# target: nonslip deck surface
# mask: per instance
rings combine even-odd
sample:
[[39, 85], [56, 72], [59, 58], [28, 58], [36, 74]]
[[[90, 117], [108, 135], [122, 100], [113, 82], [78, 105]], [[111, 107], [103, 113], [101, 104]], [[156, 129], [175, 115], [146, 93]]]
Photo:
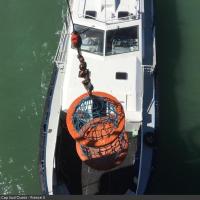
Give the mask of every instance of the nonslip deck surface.
[[134, 171], [135, 153], [137, 149], [137, 142], [136, 138], [129, 137], [129, 148], [127, 157], [125, 159], [121, 165], [110, 170], [102, 171], [98, 171], [89, 167], [89, 166], [84, 163], [82, 163], [82, 190], [83, 194], [124, 194], [126, 193], [128, 189], [132, 189], [134, 187], [133, 184]]

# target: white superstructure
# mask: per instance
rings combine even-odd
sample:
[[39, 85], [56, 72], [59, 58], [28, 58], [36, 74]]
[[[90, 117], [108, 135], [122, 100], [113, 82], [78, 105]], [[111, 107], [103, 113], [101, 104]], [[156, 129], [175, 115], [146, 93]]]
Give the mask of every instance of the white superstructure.
[[[104, 1], [100, 0], [93, 1], [91, 0], [76, 0], [71, 9], [74, 24], [80, 25], [84, 25], [83, 31], [86, 30], [85, 34], [82, 34], [83, 43], [82, 48], [82, 53], [87, 63], [87, 66], [91, 73], [91, 81], [96, 91], [103, 91], [111, 94], [117, 98], [122, 104], [125, 111], [127, 123], [127, 130], [130, 129], [131, 122], [141, 122], [142, 118], [142, 106], [143, 84], [142, 55], [142, 22], [138, 15], [140, 10], [139, 4], [138, 0], [121, 1], [113, 0]], [[79, 62], [77, 58], [77, 51], [71, 48], [71, 44], [69, 41], [67, 51], [64, 84], [63, 83], [62, 106], [62, 110], [67, 111], [73, 100], [82, 94], [86, 92], [81, 83], [81, 79], [78, 77], [79, 67]], [[112, 40], [112, 49], [108, 51], [109, 36], [114, 37]], [[123, 73], [126, 77], [123, 79], [117, 79], [116, 77], [118, 73]], [[99, 32], [99, 38], [93, 38], [92, 30]], [[97, 39], [102, 43], [101, 52], [98, 49]], [[88, 19], [88, 13], [94, 15]], [[122, 35], [132, 31], [132, 34]], [[119, 17], [121, 12], [124, 17]], [[95, 45], [89, 45], [94, 41]], [[91, 33], [87, 35], [90, 30]]]

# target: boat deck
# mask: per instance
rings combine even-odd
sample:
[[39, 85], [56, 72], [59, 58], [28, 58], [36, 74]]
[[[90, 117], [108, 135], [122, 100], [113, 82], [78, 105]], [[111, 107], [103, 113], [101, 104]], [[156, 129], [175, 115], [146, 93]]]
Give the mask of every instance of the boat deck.
[[134, 164], [135, 162], [135, 155], [137, 148], [137, 137], [134, 138], [133, 139], [129, 133], [129, 149], [128, 154], [126, 158], [122, 164], [110, 170], [102, 171], [98, 171], [91, 168], [84, 163], [82, 163], [82, 190], [83, 194], [87, 195], [90, 194], [124, 194], [126, 193], [128, 189], [133, 191], [137, 188], [134, 188], [133, 179], [135, 172], [134, 174], [135, 168]]
[[91, 194], [124, 194], [128, 191], [135, 192], [136, 188], [136, 184], [134, 184], [134, 175], [136, 181], [137, 179], [139, 161], [139, 157], [135, 157], [137, 149], [140, 149], [138, 142], [138, 137], [133, 137], [129, 133], [129, 148], [127, 157], [121, 165], [110, 170], [102, 171], [98, 171], [91, 168], [81, 161], [78, 156], [76, 152], [75, 143], [67, 131], [65, 126], [63, 122], [61, 122], [62, 127], [58, 140], [56, 152], [56, 160], [57, 178], [63, 181], [68, 189], [70, 194], [81, 194], [86, 195]]

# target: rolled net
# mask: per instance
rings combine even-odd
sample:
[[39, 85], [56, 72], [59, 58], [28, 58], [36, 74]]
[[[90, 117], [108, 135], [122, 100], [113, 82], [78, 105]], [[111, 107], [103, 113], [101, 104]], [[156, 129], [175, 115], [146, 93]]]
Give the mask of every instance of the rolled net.
[[[110, 95], [106, 93], [98, 92], [93, 92], [92, 97], [85, 94], [76, 99], [72, 104], [68, 110], [66, 122], [68, 127], [69, 132], [76, 142], [76, 146], [78, 154], [81, 160], [87, 162], [87, 164], [97, 169], [101, 168], [103, 169], [107, 168], [111, 168], [111, 166], [116, 166], [116, 163], [121, 163], [124, 158], [127, 152], [128, 146], [128, 137], [124, 131], [125, 123], [125, 117], [122, 105], [117, 99]], [[98, 163], [104, 163], [103, 165]], [[105, 163], [108, 163], [106, 166]]]

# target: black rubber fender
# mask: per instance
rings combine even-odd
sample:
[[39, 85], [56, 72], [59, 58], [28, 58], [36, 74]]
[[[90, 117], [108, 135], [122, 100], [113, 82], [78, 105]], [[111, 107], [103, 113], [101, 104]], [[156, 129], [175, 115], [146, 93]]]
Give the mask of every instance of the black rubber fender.
[[142, 139], [144, 139], [144, 143], [148, 146], [151, 147], [155, 147], [156, 146], [156, 142], [155, 133], [153, 132], [147, 132], [144, 134], [144, 138]]

